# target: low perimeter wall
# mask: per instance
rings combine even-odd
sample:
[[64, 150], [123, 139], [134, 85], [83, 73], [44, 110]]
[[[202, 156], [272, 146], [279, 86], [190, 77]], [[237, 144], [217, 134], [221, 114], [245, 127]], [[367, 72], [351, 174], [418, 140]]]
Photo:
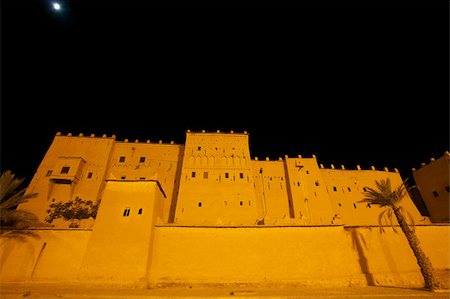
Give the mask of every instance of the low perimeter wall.
[[[378, 227], [354, 227], [332, 226], [310, 227], [194, 227], [161, 225], [156, 227], [147, 282], [151, 286], [169, 284], [214, 283], [252, 283], [263, 284], [336, 285], [402, 285], [420, 287], [424, 285], [418, 265], [404, 235], [400, 230], [396, 234], [389, 226], [384, 234], [380, 232]], [[0, 235], [0, 282], [39, 282], [43, 281], [60, 282], [77, 282], [91, 231], [74, 229], [62, 230], [45, 229], [4, 232]], [[450, 226], [446, 225], [416, 226], [416, 232], [421, 242], [422, 248], [431, 260], [435, 269], [450, 269]], [[111, 246], [110, 251], [117, 250]]]
[[[396, 285], [423, 286], [423, 280], [415, 258], [401, 229], [396, 234], [390, 227], [382, 234], [378, 227], [351, 227], [333, 226], [311, 227], [247, 227], [243, 228], [205, 227], [181, 227], [157, 226], [156, 230], [150, 277], [150, 284], [181, 283], [262, 283], [314, 285]], [[436, 269], [449, 269], [449, 246], [450, 226], [417, 226], [416, 230], [424, 250], [431, 260]]]

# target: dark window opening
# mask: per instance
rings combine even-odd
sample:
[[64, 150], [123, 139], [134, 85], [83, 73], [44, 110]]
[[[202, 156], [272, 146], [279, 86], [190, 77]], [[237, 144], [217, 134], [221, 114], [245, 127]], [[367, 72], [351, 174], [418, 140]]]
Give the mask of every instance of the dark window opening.
[[339, 207], [343, 206], [341, 204], [341, 203], [338, 203]]
[[195, 178], [196, 174], [195, 172], [192, 172], [191, 177]]
[[309, 174], [309, 171], [307, 169], [306, 174]]
[[333, 191], [336, 192], [337, 192], [337, 189], [334, 185], [333, 187]]
[[206, 179], [208, 178], [208, 172], [204, 172], [203, 174], [203, 178]]
[[433, 191], [432, 193], [434, 197], [438, 197], [439, 195], [440, 194], [436, 191]]
[[145, 180], [145, 177], [140, 177], [140, 180]]
[[202, 207], [202, 202], [198, 202], [198, 207]]
[[225, 173], [225, 178], [229, 178], [229, 173]]
[[146, 157], [140, 157], [140, 158], [139, 162], [142, 163], [146, 162], [145, 161]]
[[121, 176], [121, 179], [124, 180], [126, 179], [126, 176]]
[[240, 201], [240, 205], [242, 206], [243, 205], [243, 201]]
[[356, 210], [356, 204], [354, 203], [353, 205]]
[[320, 185], [318, 181], [316, 181], [315, 184], [317, 186], [319, 186]]
[[242, 173], [240, 173], [240, 179], [243, 179], [244, 178], [244, 174]]
[[142, 214], [142, 210], [144, 209], [140, 208], [138, 211], [138, 214], [141, 215]]
[[300, 186], [300, 182], [297, 182], [297, 186]]
[[201, 150], [201, 146], [198, 146], [197, 150], [200, 151]]
[[349, 192], [351, 192], [351, 188], [349, 187], [347, 188]]
[[60, 173], [63, 174], [68, 174], [69, 172], [70, 167], [65, 166], [63, 167], [62, 168]]
[[92, 178], [93, 173], [92, 172], [88, 172], [87, 177], [88, 179]]
[[48, 170], [46, 176], [51, 176], [52, 174], [52, 170]]
[[130, 213], [130, 208], [125, 208], [123, 214], [124, 217], [128, 217]]
[[125, 162], [125, 158], [126, 157], [122, 156], [119, 158], [119, 162]]

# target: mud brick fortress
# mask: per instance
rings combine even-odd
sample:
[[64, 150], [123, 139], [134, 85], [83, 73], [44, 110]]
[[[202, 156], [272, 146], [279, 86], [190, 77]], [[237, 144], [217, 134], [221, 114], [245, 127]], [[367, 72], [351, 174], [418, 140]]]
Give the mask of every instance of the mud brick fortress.
[[[375, 285], [397, 285], [420, 286], [423, 282], [418, 265], [404, 235], [389, 228], [382, 234], [378, 226], [379, 215], [385, 209], [362, 202], [364, 188], [374, 187], [377, 180], [389, 178], [395, 188], [403, 182], [397, 169], [345, 169], [343, 165], [326, 167], [318, 162], [316, 157], [281, 157], [277, 160], [252, 158], [249, 147], [249, 134], [232, 132], [192, 132], [187, 130], [185, 144], [116, 140], [115, 136], [88, 136], [57, 133], [29, 186], [27, 193], [38, 193], [37, 197], [18, 207], [37, 215], [44, 222], [51, 204], [80, 198], [100, 204], [97, 217], [80, 221], [78, 229], [69, 227], [69, 222], [57, 219], [46, 227], [29, 228], [26, 234], [7, 234], [2, 237], [0, 248], [1, 259], [0, 282], [19, 281], [45, 282], [110, 283], [151, 286], [167, 283], [174, 284], [217, 283]], [[448, 222], [439, 222], [449, 216], [428, 217], [421, 215], [408, 194], [401, 202], [402, 207], [412, 215], [421, 244], [436, 269], [449, 269], [450, 230]], [[444, 204], [435, 208], [448, 207], [448, 191], [443, 190], [441, 199]], [[444, 173], [448, 166], [448, 156], [443, 156]], [[436, 198], [424, 198], [425, 203]]]

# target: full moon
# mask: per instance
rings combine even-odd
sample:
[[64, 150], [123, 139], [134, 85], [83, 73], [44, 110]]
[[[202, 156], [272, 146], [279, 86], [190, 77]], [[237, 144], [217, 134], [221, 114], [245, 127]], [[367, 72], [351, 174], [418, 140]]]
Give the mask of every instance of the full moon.
[[62, 8], [61, 7], [60, 3], [57, 2], [53, 2], [52, 5], [53, 9], [57, 11], [58, 11]]

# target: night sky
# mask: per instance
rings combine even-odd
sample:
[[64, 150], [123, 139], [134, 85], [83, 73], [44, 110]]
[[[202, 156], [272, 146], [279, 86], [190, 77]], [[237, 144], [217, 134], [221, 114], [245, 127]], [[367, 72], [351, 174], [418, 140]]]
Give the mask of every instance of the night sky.
[[332, 163], [338, 168], [342, 163], [349, 169], [376, 167], [398, 168], [403, 178], [411, 177], [411, 168], [443, 155], [449, 148], [449, 12], [448, 1], [231, 1], [153, 1], [147, 0], [87, 1], [63, 1], [61, 12], [52, 11], [50, 1], [5, 0], [1, 4], [1, 170], [10, 169], [20, 177], [31, 179], [57, 132], [79, 134], [116, 135], [118, 139], [185, 142], [185, 131], [248, 131], [252, 157], [277, 159], [285, 155], [310, 157], [313, 153], [326, 168]]

